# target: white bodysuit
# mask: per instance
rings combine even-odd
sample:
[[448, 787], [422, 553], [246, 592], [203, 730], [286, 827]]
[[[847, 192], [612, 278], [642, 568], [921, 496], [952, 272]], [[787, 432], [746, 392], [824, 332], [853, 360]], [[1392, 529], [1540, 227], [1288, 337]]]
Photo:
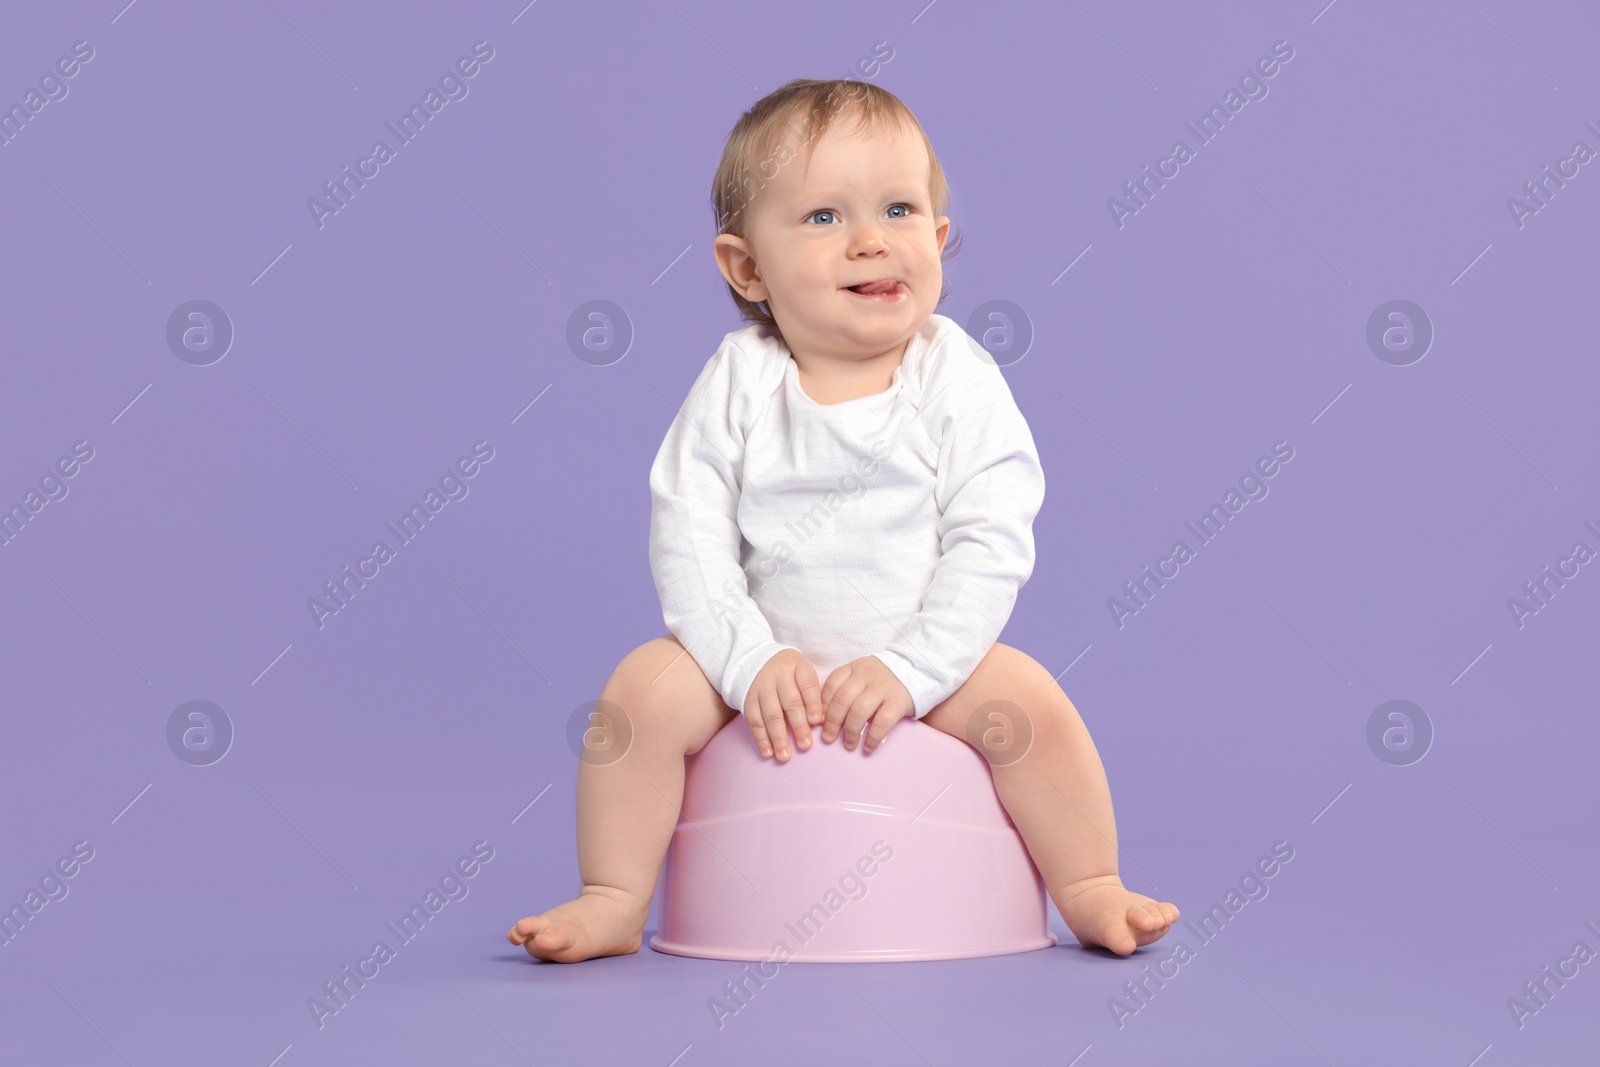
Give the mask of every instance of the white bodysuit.
[[919, 719], [962, 686], [998, 638], [1034, 565], [1033, 523], [1046, 488], [1035, 442], [998, 366], [954, 320], [935, 312], [909, 343], [887, 391], [830, 405], [817, 404], [799, 387], [798, 365], [773, 327], [752, 325], [728, 334], [697, 377], [651, 468], [650, 562], [666, 625], [690, 653], [728, 706], [743, 713], [751, 682], [770, 657], [786, 647], [800, 650], [822, 674], [862, 656], [875, 655], [906, 686]]

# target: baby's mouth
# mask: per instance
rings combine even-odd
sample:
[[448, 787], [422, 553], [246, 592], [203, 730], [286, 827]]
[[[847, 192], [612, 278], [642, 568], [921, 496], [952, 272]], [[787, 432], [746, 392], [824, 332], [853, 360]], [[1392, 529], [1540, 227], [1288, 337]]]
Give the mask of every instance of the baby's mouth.
[[846, 287], [849, 291], [865, 296], [893, 297], [899, 295], [903, 289], [902, 283], [895, 279], [883, 279], [875, 281]]

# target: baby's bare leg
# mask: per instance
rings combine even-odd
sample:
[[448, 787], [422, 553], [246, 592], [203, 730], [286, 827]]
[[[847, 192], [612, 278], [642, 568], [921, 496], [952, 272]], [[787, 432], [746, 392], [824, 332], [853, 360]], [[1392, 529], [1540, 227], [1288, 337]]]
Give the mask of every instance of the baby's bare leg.
[[[577, 899], [517, 922], [507, 937], [539, 959], [567, 962], [638, 951], [660, 867], [679, 816], [685, 776], [685, 757], [696, 752], [737, 713], [725, 705], [694, 659], [670, 636], [649, 641], [623, 659], [603, 689], [597, 711], [624, 714], [631, 736], [625, 754], [611, 762], [602, 747], [580, 762], [577, 783], [577, 827], [579, 870], [584, 885]], [[616, 737], [621, 731], [613, 724], [604, 725]]]
[[[1115, 826], [1108, 781], [1091, 736], [1069, 699], [1042, 666], [1018, 650], [997, 642], [964, 685], [922, 720], [970, 743], [969, 728], [976, 718], [989, 740], [976, 746], [989, 761], [996, 790], [1067, 925], [1082, 944], [1102, 946], [1122, 955], [1164, 936], [1180, 914], [1174, 905], [1126, 890], [1119, 877]], [[1018, 739], [1031, 733], [1031, 742], [1019, 757]]]

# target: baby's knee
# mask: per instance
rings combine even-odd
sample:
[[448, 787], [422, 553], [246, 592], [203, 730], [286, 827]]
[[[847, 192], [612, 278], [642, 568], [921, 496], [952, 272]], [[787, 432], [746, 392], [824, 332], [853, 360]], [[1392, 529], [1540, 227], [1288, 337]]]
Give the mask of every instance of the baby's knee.
[[680, 659], [689, 659], [688, 654], [674, 637], [666, 636], [648, 641], [629, 652], [613, 671], [605, 687], [605, 691], [648, 697], [662, 691], [662, 685], [675, 671]]
[[621, 709], [636, 732], [650, 734], [695, 733], [703, 709], [713, 705], [725, 714], [727, 709], [694, 659], [674, 637], [666, 636], [649, 641], [630, 652], [614, 670], [601, 695], [602, 699]]
[[1026, 719], [1031, 733], [1043, 744], [1081, 742], [1086, 735], [1086, 727], [1073, 704], [1045, 667], [1020, 650], [996, 644], [998, 662], [991, 665], [998, 669], [989, 677], [993, 684], [991, 698], [1000, 697]]

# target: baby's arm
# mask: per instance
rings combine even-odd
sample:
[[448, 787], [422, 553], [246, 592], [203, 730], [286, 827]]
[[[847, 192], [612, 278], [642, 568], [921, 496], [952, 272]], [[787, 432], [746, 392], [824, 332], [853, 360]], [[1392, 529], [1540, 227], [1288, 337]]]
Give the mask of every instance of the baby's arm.
[[963, 684], [997, 640], [1034, 565], [1035, 551], [1032, 524], [1042, 505], [1045, 486], [1041, 463], [1029, 428], [998, 366], [965, 352], [949, 354], [943, 382], [936, 379], [920, 414], [939, 450], [935, 498], [941, 516], [937, 527], [942, 553], [919, 610], [901, 627], [895, 640], [876, 655], [911, 693], [915, 717], [922, 718]]
[[[808, 739], [806, 711], [821, 715], [815, 670], [798, 650], [775, 640], [769, 623], [748, 593], [747, 577], [740, 565], [741, 534], [737, 521], [745, 429], [755, 414], [753, 397], [738, 385], [735, 362], [741, 352], [726, 342], [705, 365], [666, 435], [650, 471], [651, 510], [649, 558], [666, 625], [690, 653], [728, 706], [743, 712], [765, 755], [788, 755], [782, 704], [798, 705], [798, 715], [789, 715], [803, 741]], [[792, 653], [763, 678], [760, 688], [753, 685], [765, 666], [785, 649]]]

